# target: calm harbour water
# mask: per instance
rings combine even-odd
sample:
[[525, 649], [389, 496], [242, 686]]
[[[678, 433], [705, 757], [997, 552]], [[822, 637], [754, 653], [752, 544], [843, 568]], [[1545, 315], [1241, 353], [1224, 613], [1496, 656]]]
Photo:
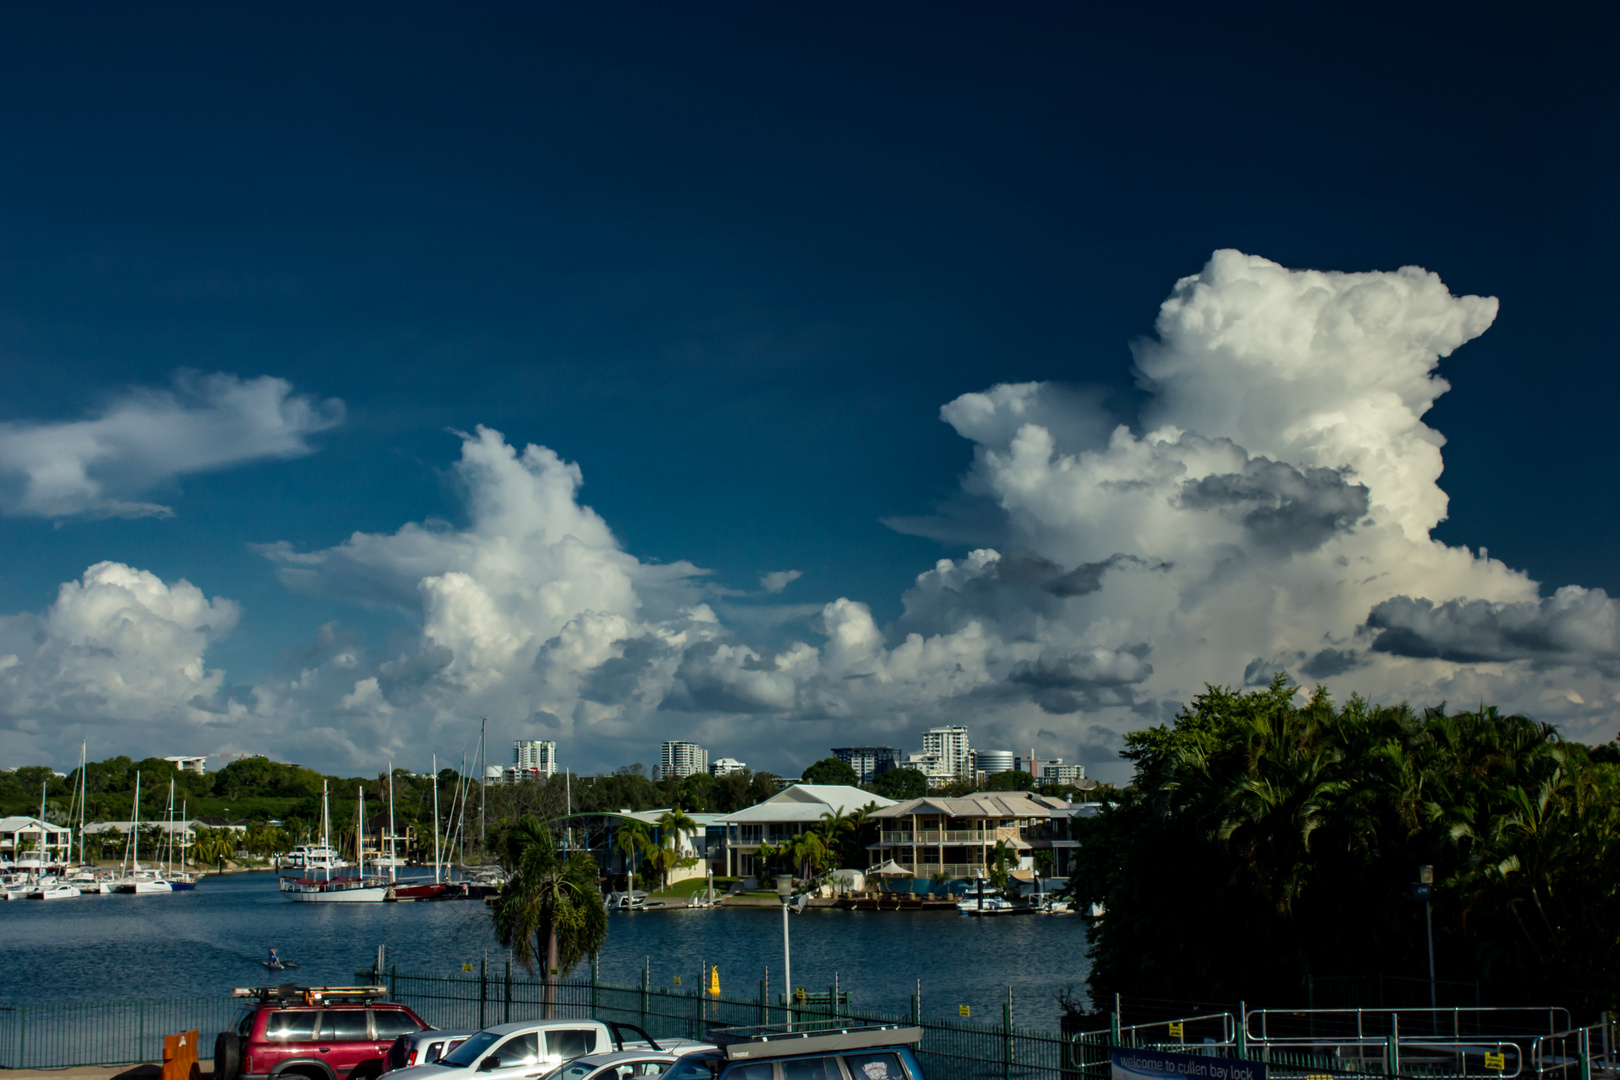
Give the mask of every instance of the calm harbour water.
[[[493, 936], [487, 907], [480, 901], [403, 904], [300, 904], [283, 901], [272, 874], [252, 873], [206, 879], [192, 892], [150, 896], [100, 895], [67, 900], [0, 902], [0, 1003], [39, 1004], [223, 995], [232, 987], [268, 981], [261, 960], [272, 945], [300, 967], [290, 975], [303, 984], [349, 984], [356, 969], [370, 967], [377, 945], [386, 944], [400, 971], [453, 974], [486, 958], [493, 976], [508, 958]], [[816, 990], [831, 987], [835, 973], [858, 1007], [904, 1009], [920, 979], [925, 1013], [957, 1015], [958, 1005], [970, 1005], [974, 1017], [998, 1018], [1010, 985], [1020, 1023], [1056, 1025], [1055, 992], [1072, 983], [1079, 990], [1087, 972], [1084, 927], [1072, 916], [975, 919], [947, 913], [878, 913], [813, 910], [790, 918], [794, 984]], [[774, 991], [778, 991], [782, 958], [781, 914], [777, 909], [717, 909], [613, 915], [599, 969], [602, 981], [633, 985], [650, 957], [652, 986], [672, 987], [675, 975], [690, 989], [705, 964], [718, 966], [726, 995], [753, 996], [768, 964]]]

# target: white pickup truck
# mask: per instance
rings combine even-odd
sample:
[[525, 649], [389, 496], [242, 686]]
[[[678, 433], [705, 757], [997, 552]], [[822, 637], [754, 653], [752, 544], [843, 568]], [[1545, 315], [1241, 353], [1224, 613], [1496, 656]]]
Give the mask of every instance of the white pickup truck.
[[713, 1044], [684, 1039], [664, 1039], [655, 1041], [645, 1032], [630, 1024], [589, 1020], [548, 1020], [507, 1023], [485, 1029], [468, 1038], [437, 1062], [389, 1072], [390, 1080], [535, 1080], [560, 1065], [586, 1055], [642, 1048], [680, 1053], [689, 1051], [713, 1049]]

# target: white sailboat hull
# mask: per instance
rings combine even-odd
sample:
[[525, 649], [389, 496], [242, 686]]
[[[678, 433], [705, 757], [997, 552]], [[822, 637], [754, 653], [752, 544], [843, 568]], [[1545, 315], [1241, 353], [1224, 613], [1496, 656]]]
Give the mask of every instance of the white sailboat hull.
[[160, 880], [131, 881], [115, 882], [110, 889], [113, 893], [143, 895], [150, 894], [169, 893], [173, 891], [169, 882]]
[[73, 886], [65, 885], [57, 885], [30, 893], [28, 897], [32, 899], [51, 900], [64, 899], [81, 895], [81, 890]]
[[367, 886], [347, 889], [339, 889], [285, 890], [285, 898], [297, 902], [384, 902], [387, 898], [388, 888]]

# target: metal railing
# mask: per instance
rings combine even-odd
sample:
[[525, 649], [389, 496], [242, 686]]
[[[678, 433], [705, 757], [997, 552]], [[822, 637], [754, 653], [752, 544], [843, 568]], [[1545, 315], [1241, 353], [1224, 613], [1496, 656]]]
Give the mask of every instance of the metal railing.
[[161, 1061], [164, 1035], [194, 1029], [199, 1031], [199, 1046], [205, 1056], [210, 1055], [217, 1033], [233, 1028], [243, 1003], [228, 997], [45, 1006], [0, 1006], [0, 1068], [54, 1068], [84, 1065], [108, 1065]]
[[[390, 999], [404, 1003], [436, 1027], [470, 1029], [545, 1017], [630, 1021], [657, 1037], [701, 1038], [715, 1026], [750, 1026], [791, 1021], [798, 1025], [832, 1021], [919, 1026], [924, 1034], [915, 1050], [930, 1080], [1110, 1080], [1110, 1049], [1121, 1047], [1263, 1061], [1273, 1078], [1389, 1077], [1407, 1080], [1514, 1080], [1583, 1080], [1617, 1075], [1611, 1026], [1571, 1027], [1562, 1009], [1340, 1010], [1212, 1010], [1172, 1018], [1163, 1003], [1147, 1009], [1162, 1018], [1122, 1026], [1118, 1001], [1108, 1029], [1075, 1034], [1040, 1030], [1015, 1024], [1011, 998], [989, 1019], [923, 1017], [920, 996], [913, 996], [905, 1013], [859, 1007], [837, 983], [788, 1002], [762, 979], [755, 993], [737, 996], [709, 995], [700, 988], [653, 988], [645, 969], [633, 986], [602, 983], [593, 967], [588, 979], [568, 979], [551, 985], [504, 965], [498, 972], [483, 965], [457, 975], [356, 971], [356, 981], [388, 985]], [[87, 1005], [0, 1006], [0, 1068], [54, 1068], [161, 1060], [163, 1035], [197, 1028], [206, 1057], [218, 1032], [231, 1029], [243, 1003], [229, 997]]]
[[1274, 1053], [1299, 1054], [1355, 1063], [1357, 1069], [1394, 1076], [1413, 1074], [1438, 1078], [1509, 1078], [1528, 1075], [1555, 1080], [1591, 1080], [1594, 1072], [1615, 1075], [1616, 1066], [1610, 1020], [1586, 1027], [1572, 1027], [1568, 1011], [1560, 1007], [1456, 1007], [1448, 1009], [1357, 1009], [1255, 1010], [1244, 1012], [1243, 1036], [1253, 1057], [1270, 1062]]
[[920, 830], [915, 832], [905, 831], [883, 831], [881, 842], [886, 844], [953, 843], [993, 844], [1003, 836], [994, 831], [964, 830]]

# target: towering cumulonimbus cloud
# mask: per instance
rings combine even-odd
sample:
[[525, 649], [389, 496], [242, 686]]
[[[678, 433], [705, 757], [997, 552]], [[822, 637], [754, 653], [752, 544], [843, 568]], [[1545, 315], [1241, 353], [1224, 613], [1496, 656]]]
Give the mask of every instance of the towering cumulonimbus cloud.
[[[1568, 586], [1547, 597], [1524, 573], [1429, 535], [1445, 514], [1440, 436], [1423, 417], [1446, 386], [1437, 365], [1492, 324], [1495, 300], [1452, 296], [1437, 276], [1416, 268], [1370, 273], [1299, 272], [1241, 252], [1218, 251], [1199, 274], [1179, 280], [1135, 357], [1147, 404], [1138, 418], [1110, 417], [1097, 394], [1053, 384], [1006, 383], [947, 402], [940, 414], [975, 450], [960, 493], [938, 516], [894, 523], [964, 549], [919, 572], [891, 626], [854, 597], [805, 598], [812, 581], [795, 571], [760, 571], [760, 592], [741, 614], [698, 567], [638, 560], [580, 498], [583, 470], [542, 446], [516, 447], [488, 428], [463, 436], [457, 471], [469, 511], [466, 528], [414, 523], [310, 553], [275, 543], [261, 548], [291, 589], [406, 612], [415, 631], [379, 650], [331, 622], [285, 672], [245, 693], [226, 693], [202, 653], [235, 620], [233, 605], [125, 568], [94, 568], [45, 616], [9, 620], [0, 671], [0, 733], [79, 695], [101, 695], [99, 709], [156, 724], [238, 723], [272, 731], [303, 760], [359, 764], [464, 737], [473, 716], [489, 715], [505, 734], [561, 739], [575, 767], [590, 769], [649, 759], [662, 738], [692, 738], [763, 767], [792, 768], [850, 740], [915, 745], [924, 725], [969, 723], [976, 745], [1078, 756], [1105, 777], [1121, 778], [1120, 732], [1165, 718], [1206, 684], [1265, 683], [1276, 670], [1377, 700], [1494, 702], [1590, 735], [1620, 697], [1620, 613], [1603, 592]], [[127, 617], [91, 620], [81, 649], [68, 628], [93, 589], [125, 589]], [[175, 657], [183, 676], [125, 693], [122, 674], [160, 654]], [[791, 586], [799, 604], [769, 600]]]

